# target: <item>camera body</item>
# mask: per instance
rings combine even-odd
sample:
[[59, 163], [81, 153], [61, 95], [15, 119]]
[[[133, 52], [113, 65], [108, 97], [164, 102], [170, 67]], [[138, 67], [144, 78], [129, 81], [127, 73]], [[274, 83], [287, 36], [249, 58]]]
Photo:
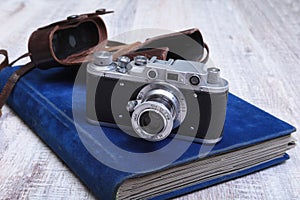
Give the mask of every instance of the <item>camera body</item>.
[[87, 69], [87, 99], [86, 104], [87, 118], [89, 122], [111, 127], [118, 127], [137, 136], [150, 141], [158, 141], [162, 140], [172, 133], [179, 137], [190, 139], [204, 143], [208, 143], [213, 144], [221, 140], [222, 136], [225, 119], [228, 93], [228, 82], [224, 79], [220, 77], [220, 70], [217, 68], [207, 68], [204, 63], [181, 60], [175, 60], [169, 59], [168, 61], [160, 60], [153, 56], [150, 60], [143, 56], [136, 56], [133, 61], [124, 56], [119, 58], [117, 62], [113, 62], [111, 53], [107, 52], [96, 52], [94, 55], [94, 61], [88, 64]]

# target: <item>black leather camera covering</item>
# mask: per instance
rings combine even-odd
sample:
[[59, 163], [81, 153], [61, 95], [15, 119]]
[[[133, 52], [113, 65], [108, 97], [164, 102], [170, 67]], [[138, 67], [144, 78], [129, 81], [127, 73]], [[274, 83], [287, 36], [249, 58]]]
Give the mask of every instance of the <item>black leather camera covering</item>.
[[[121, 80], [105, 77], [98, 77], [88, 73], [87, 83], [89, 86], [87, 89], [87, 101], [86, 105], [87, 117], [92, 120], [106, 123], [131, 127], [131, 118], [130, 113], [126, 110], [126, 106], [129, 100], [135, 100], [137, 95], [141, 88], [145, 86], [146, 83], [122, 80], [123, 86], [120, 86], [119, 81]], [[180, 126], [172, 131], [172, 133], [184, 134], [186, 136], [191, 137], [196, 136], [196, 138], [213, 140], [221, 137], [223, 133], [223, 129], [226, 112], [226, 108], [228, 95], [228, 91], [221, 93], [217, 93], [199, 92], [185, 89], [180, 91], [184, 94], [187, 104], [187, 114], [184, 120]], [[192, 124], [197, 125], [197, 128], [191, 132], [190, 128]], [[118, 119], [118, 113], [122, 113], [123, 117]], [[195, 103], [195, 99], [194, 92], [198, 96]], [[194, 110], [199, 107], [198, 111]], [[194, 105], [196, 102], [199, 105]], [[118, 87], [122, 87], [119, 90]]]

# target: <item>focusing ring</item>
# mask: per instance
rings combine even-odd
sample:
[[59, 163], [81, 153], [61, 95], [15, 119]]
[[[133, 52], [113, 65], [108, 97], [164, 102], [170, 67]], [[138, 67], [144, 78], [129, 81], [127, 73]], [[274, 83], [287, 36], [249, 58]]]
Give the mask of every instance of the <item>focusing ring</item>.
[[[137, 96], [137, 100], [148, 101], [154, 101], [148, 98], [148, 97], [153, 95], [152, 91], [158, 92], [159, 89], [161, 94], [160, 95], [165, 96], [171, 100], [172, 100], [174, 96], [176, 97], [176, 101], [175, 100], [175, 98], [172, 103], [175, 107], [176, 116], [173, 122], [173, 128], [177, 127], [182, 123], [185, 118], [187, 111], [187, 104], [184, 96], [180, 90], [174, 86], [164, 82], [156, 82], [149, 84], [142, 88], [138, 94]], [[180, 104], [176, 103], [177, 100]], [[160, 91], [165, 91], [163, 92]]]
[[[173, 118], [171, 113], [165, 105], [161, 103], [153, 101], [146, 101], [137, 106], [132, 114], [131, 120], [132, 126], [137, 135], [142, 138], [149, 141], [159, 141], [164, 139], [170, 134], [172, 129], [173, 129]], [[163, 118], [164, 122], [164, 126], [163, 130], [156, 134], [151, 134], [147, 132], [141, 128], [140, 123], [140, 118], [143, 113], [147, 112], [148, 111], [152, 111], [157, 113], [158, 114]]]

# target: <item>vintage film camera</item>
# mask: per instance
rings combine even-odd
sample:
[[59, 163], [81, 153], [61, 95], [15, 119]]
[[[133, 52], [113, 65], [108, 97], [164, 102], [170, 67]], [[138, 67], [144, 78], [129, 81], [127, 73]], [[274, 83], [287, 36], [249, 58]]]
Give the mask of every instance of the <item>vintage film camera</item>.
[[88, 64], [87, 69], [87, 100], [86, 107], [88, 122], [99, 124], [106, 126], [119, 127], [127, 132], [129, 130], [139, 137], [151, 141], [158, 141], [162, 140], [172, 133], [184, 138], [191, 139], [204, 143], [213, 144], [221, 140], [225, 120], [228, 91], [228, 82], [224, 79], [220, 77], [220, 70], [217, 68], [207, 68], [205, 64], [198, 62], [182, 60], [175, 60], [171, 59], [167, 61], [159, 60], [154, 56], [149, 60], [143, 56], [136, 56], [133, 61], [124, 56], [118, 58], [117, 62], [112, 62], [112, 54], [108, 52], [103, 51], [94, 53], [94, 61]]

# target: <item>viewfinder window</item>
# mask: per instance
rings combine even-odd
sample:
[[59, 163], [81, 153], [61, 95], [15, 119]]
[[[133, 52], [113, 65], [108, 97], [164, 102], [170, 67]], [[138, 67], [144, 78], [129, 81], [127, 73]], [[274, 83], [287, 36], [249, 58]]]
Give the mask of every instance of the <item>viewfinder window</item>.
[[167, 79], [170, 80], [174, 81], [178, 81], [178, 74], [170, 73], [167, 74]]

